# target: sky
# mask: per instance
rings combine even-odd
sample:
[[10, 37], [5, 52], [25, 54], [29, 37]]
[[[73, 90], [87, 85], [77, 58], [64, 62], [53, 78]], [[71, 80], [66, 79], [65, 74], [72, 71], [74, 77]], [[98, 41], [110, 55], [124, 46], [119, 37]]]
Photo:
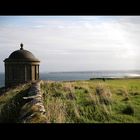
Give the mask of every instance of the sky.
[[20, 43], [22, 42], [24, 45], [24, 49], [30, 51], [41, 61], [40, 66], [40, 72], [47, 72], [70, 71], [83, 71], [106, 70], [140, 70], [140, 16], [0, 16], [0, 72], [4, 72], [4, 64], [3, 60], [8, 57], [14, 51], [20, 49]]

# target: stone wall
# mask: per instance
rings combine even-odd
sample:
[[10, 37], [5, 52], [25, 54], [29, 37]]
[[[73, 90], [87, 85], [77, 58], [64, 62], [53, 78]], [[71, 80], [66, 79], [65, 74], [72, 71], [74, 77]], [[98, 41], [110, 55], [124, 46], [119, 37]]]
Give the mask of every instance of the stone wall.
[[41, 92], [40, 86], [43, 81], [39, 81], [37, 82], [32, 84], [32, 85], [27, 97], [23, 97], [24, 100], [28, 100], [28, 102], [21, 108], [19, 120], [21, 120], [22, 123], [47, 123], [46, 115], [46, 111], [43, 103], [43, 96]]

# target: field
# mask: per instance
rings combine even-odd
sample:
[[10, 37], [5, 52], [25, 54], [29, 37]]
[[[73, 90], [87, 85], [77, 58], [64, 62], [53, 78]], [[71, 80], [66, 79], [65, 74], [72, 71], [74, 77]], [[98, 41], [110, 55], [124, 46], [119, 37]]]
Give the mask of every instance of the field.
[[47, 81], [42, 84], [41, 87], [44, 97], [44, 103], [47, 113], [47, 117], [48, 123], [139, 123], [140, 121], [140, 79], [119, 79], [117, 80], [108, 80], [104, 81], [100, 80], [78, 81], [68, 82], [59, 82]]
[[[45, 123], [47, 119], [47, 123], [140, 123], [140, 79], [118, 79], [113, 80], [98, 80], [76, 81], [58, 82], [52, 81], [43, 81], [41, 84], [41, 92], [43, 96], [43, 101], [46, 111], [46, 117], [44, 122], [44, 118], [35, 118], [28, 122], [31, 123]], [[20, 115], [21, 109], [24, 109], [25, 105], [28, 101], [24, 101], [23, 98], [27, 96], [31, 86], [30, 82], [29, 84], [24, 84], [7, 90], [3, 92], [0, 88], [0, 122], [7, 122], [22, 123], [19, 117]], [[26, 108], [28, 112], [32, 112], [34, 106], [31, 108]]]

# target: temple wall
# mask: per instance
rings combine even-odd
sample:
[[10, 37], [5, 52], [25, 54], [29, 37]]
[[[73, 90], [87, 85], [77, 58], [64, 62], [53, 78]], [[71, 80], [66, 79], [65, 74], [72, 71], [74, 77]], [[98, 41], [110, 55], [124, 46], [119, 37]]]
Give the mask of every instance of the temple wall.
[[9, 86], [16, 85], [22, 83], [24, 83], [30, 81], [38, 80], [39, 78], [39, 73], [38, 75], [39, 71], [39, 66], [31, 63], [27, 64], [28, 63], [7, 63], [9, 64], [5, 64], [5, 86]]

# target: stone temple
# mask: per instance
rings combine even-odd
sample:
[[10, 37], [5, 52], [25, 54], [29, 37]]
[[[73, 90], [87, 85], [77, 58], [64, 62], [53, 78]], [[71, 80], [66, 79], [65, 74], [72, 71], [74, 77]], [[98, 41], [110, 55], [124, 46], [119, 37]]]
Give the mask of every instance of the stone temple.
[[40, 61], [30, 52], [26, 50], [24, 50], [23, 45], [21, 42], [20, 47], [21, 47], [20, 50], [17, 50], [10, 54], [10, 56], [4, 60], [5, 66], [5, 87], [7, 87], [14, 86], [19, 84], [24, 83], [31, 81], [34, 81], [39, 79], [39, 65]]

